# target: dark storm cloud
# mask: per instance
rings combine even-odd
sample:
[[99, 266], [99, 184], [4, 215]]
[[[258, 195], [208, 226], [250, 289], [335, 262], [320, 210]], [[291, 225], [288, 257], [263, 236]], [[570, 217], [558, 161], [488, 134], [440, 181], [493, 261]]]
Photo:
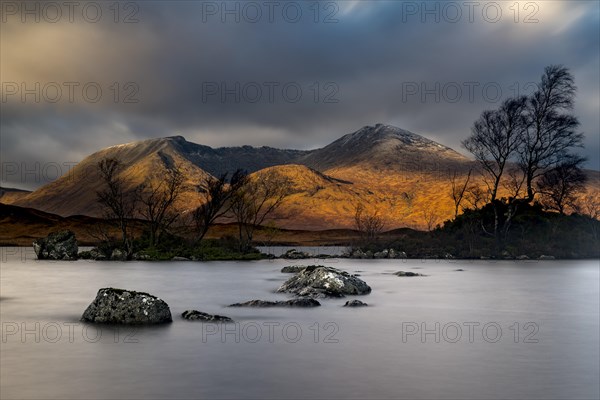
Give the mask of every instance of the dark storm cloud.
[[[80, 20], [55, 23], [23, 23], [12, 18], [2, 25], [2, 82], [11, 82], [80, 82], [97, 82], [103, 94], [95, 103], [77, 88], [74, 101], [34, 102], [29, 96], [23, 104], [17, 94], [2, 102], [2, 160], [27, 163], [76, 161], [102, 147], [144, 138], [183, 134], [189, 140], [214, 146], [248, 144], [280, 147], [315, 148], [368, 124], [390, 123], [431, 138], [458, 150], [472, 123], [483, 109], [495, 107], [502, 97], [529, 90], [528, 82], [537, 82], [545, 66], [560, 63], [571, 68], [579, 88], [576, 111], [587, 137], [585, 153], [590, 159], [589, 166], [598, 169], [599, 135], [599, 4], [591, 2], [536, 2], [538, 23], [522, 23], [532, 10], [520, 10], [519, 22], [503, 2], [501, 19], [492, 23], [493, 7], [485, 17], [483, 1], [469, 20], [464, 2], [452, 3], [464, 14], [455, 23], [451, 8], [443, 9], [445, 3], [426, 3], [435, 13], [426, 15], [422, 2], [321, 2], [316, 24], [314, 2], [292, 3], [303, 12], [298, 22], [291, 22], [281, 11], [286, 3], [280, 2], [270, 22], [266, 8], [260, 7], [263, 16], [255, 23], [250, 22], [256, 15], [242, 3], [226, 2], [228, 9], [241, 8], [239, 24], [232, 13], [223, 17], [213, 6], [220, 7], [223, 2], [138, 3], [137, 23], [114, 23], [109, 9], [104, 9], [104, 19], [95, 24]], [[4, 184], [32, 187], [32, 183], [2, 177]], [[337, 22], [324, 23], [324, 19], [333, 12]], [[237, 88], [239, 97], [219, 90]]]

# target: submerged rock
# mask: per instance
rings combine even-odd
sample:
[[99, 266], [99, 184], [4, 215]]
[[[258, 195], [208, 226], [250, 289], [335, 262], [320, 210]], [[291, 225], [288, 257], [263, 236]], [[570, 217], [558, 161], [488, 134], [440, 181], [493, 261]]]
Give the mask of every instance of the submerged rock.
[[225, 316], [217, 315], [213, 315], [195, 310], [186, 310], [181, 314], [182, 318], [187, 320], [211, 322], [234, 322], [231, 318]]
[[102, 288], [98, 292], [96, 297], [83, 314], [81, 320], [87, 322], [103, 323], [126, 324], [154, 324], [172, 322], [171, 312], [166, 302], [148, 293], [112, 288]]
[[399, 271], [394, 273], [394, 275], [401, 277], [410, 277], [425, 276], [423, 275], [418, 273], [407, 271]]
[[66, 230], [52, 233], [45, 238], [38, 239], [33, 242], [33, 247], [36, 254], [37, 258], [41, 260], [45, 259], [54, 260], [76, 260], [78, 255], [78, 247], [76, 238], [74, 232]]
[[369, 305], [359, 300], [350, 300], [345, 303], [343, 307], [364, 307]]
[[317, 307], [321, 305], [318, 301], [311, 298], [300, 298], [284, 301], [273, 301], [253, 300], [242, 303], [237, 303], [229, 305], [229, 307], [257, 307], [261, 308], [272, 307], [297, 307], [302, 308]]
[[292, 277], [279, 287], [278, 292], [292, 293], [300, 296], [317, 297], [344, 297], [344, 295], [363, 295], [371, 292], [371, 288], [361, 279], [344, 271], [330, 267], [320, 266], [308, 266], [302, 271]]
[[281, 269], [281, 272], [284, 273], [297, 273], [302, 271], [308, 266], [302, 265], [292, 265], [290, 266], [286, 266]]

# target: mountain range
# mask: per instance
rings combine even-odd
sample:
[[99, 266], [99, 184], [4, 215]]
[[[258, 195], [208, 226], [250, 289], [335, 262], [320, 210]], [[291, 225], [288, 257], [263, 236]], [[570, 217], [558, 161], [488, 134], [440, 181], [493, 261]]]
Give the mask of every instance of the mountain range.
[[[325, 147], [313, 150], [293, 150], [247, 146], [214, 148], [190, 142], [180, 136], [152, 139], [108, 147], [90, 155], [79, 163], [66, 175], [30, 193], [4, 189], [0, 191], [0, 202], [35, 209], [65, 217], [74, 215], [101, 216], [95, 193], [103, 187], [96, 167], [103, 158], [116, 158], [122, 163], [123, 168], [120, 174], [128, 188], [132, 189], [147, 180], [160, 180], [167, 170], [176, 165], [184, 172], [185, 188], [177, 206], [182, 215], [186, 215], [201, 203], [204, 182], [209, 175], [216, 176], [239, 169], [258, 175], [270, 170], [290, 178], [293, 183], [292, 193], [273, 217], [277, 226], [293, 229], [319, 230], [352, 227], [356, 203], [363, 203], [368, 209], [377, 210], [385, 220], [388, 229], [406, 226], [420, 229], [429, 228], [453, 216], [453, 205], [450, 195], [450, 175], [465, 175], [476, 164], [454, 150], [414, 133], [390, 125], [376, 124], [343, 136]], [[600, 173], [587, 170], [590, 188], [598, 187]]]

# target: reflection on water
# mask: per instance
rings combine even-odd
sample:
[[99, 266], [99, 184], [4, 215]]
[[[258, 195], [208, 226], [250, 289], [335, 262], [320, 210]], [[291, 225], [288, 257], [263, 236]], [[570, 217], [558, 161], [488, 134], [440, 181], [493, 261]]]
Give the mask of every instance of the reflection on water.
[[[323, 260], [319, 261], [351, 272], [358, 271], [374, 292], [360, 298], [371, 307], [354, 309], [342, 308], [346, 299], [322, 300], [322, 307], [310, 309], [262, 309], [226, 308], [228, 304], [253, 299], [275, 300], [287, 297], [274, 291], [289, 275], [278, 272], [287, 262], [281, 260], [256, 262], [174, 262], [164, 263], [38, 262], [16, 254], [2, 257], [0, 306], [2, 325], [0, 398], [79, 399], [106, 398], [473, 398], [599, 398], [599, 261], [502, 262], [371, 260]], [[171, 307], [175, 322], [166, 326], [137, 328], [81, 324], [78, 319], [100, 288], [109, 286], [147, 291], [164, 299]], [[180, 313], [188, 308], [230, 316], [237, 323], [224, 325], [195, 323], [180, 319]], [[401, 278], [385, 272], [415, 269], [428, 276]]]

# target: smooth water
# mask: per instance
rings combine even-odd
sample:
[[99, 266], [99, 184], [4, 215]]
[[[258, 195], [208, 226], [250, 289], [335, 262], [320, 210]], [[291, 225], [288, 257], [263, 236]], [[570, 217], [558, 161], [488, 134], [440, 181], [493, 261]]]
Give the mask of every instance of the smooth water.
[[[249, 309], [227, 308], [227, 304], [254, 299], [285, 299], [274, 291], [290, 275], [279, 273], [281, 267], [291, 264], [282, 260], [253, 262], [40, 262], [14, 249], [2, 249], [0, 306], [2, 327], [0, 378], [2, 399], [255, 398], [431, 399], [452, 398], [514, 398], [559, 399], [596, 398], [600, 397], [599, 304], [599, 261], [494, 262], [394, 260], [327, 260], [319, 262], [359, 274], [374, 289], [370, 295], [359, 297], [371, 307], [352, 309], [342, 307], [346, 299], [322, 300], [322, 307], [311, 309]], [[100, 288], [109, 286], [149, 292], [167, 301], [174, 316], [173, 324], [158, 327], [132, 328], [84, 324], [77, 321]], [[180, 312], [191, 308], [232, 317], [236, 324], [219, 325], [181, 320]], [[414, 270], [429, 276], [399, 278], [388, 273], [400, 270]]]

